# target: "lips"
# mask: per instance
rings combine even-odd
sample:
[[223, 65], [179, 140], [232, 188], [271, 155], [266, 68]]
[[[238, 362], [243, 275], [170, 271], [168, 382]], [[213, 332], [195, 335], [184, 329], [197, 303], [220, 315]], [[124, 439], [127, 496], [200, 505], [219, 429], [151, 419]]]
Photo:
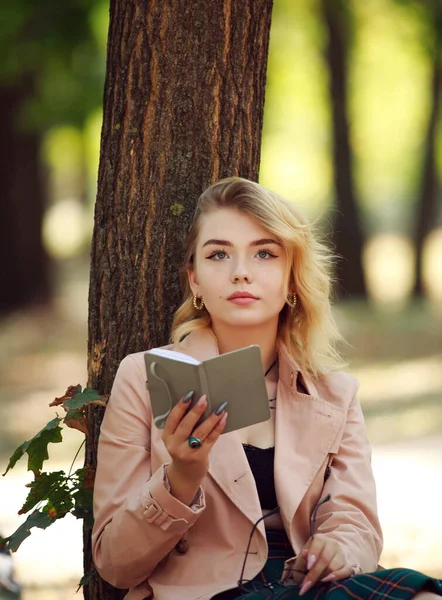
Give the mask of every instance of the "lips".
[[247, 292], [236, 292], [232, 294], [226, 299], [231, 300], [242, 298], [245, 298], [257, 300], [258, 298], [251, 294]]

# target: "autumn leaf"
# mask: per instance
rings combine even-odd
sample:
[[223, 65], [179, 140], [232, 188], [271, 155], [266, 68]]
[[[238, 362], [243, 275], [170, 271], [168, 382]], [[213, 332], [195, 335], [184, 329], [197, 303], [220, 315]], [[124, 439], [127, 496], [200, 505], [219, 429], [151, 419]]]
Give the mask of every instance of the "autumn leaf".
[[2, 539], [2, 545], [13, 552], [15, 552], [24, 540], [31, 535], [31, 529], [34, 527], [45, 529], [52, 524], [55, 520], [50, 518], [48, 514], [42, 511], [34, 511], [25, 521], [12, 535], [7, 538]]
[[61, 428], [58, 426], [62, 419], [57, 417], [51, 421], [30, 440], [23, 443], [13, 454], [10, 459], [4, 475], [11, 469], [12, 469], [25, 452], [28, 454], [28, 470], [33, 471], [35, 475], [40, 472], [44, 461], [49, 458], [47, 449], [48, 443], [58, 443], [62, 441]]
[[64, 419], [64, 424], [69, 427], [78, 430], [86, 435], [89, 435], [86, 418], [83, 412], [79, 409], [69, 409]]
[[85, 388], [83, 391], [75, 394], [63, 404], [68, 410], [75, 409], [81, 409], [85, 404], [94, 403], [98, 404], [102, 402], [101, 397], [96, 391], [88, 388]]
[[50, 494], [47, 502], [42, 510], [50, 515], [55, 515], [57, 519], [63, 518], [66, 514], [70, 512], [74, 506], [73, 498], [71, 494], [71, 490], [68, 485], [66, 479], [66, 482], [53, 490]]
[[82, 388], [80, 384], [75, 385], [77, 386], [69, 386], [63, 396], [58, 398], [57, 397], [48, 405], [51, 407], [58, 406], [62, 404], [63, 404], [75, 394], [81, 392]]

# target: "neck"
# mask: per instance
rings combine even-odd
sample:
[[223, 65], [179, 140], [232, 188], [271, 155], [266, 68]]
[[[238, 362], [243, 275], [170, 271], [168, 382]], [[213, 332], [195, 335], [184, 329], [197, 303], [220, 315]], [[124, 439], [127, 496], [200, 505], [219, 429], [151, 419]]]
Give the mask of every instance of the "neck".
[[235, 328], [219, 323], [212, 323], [212, 328], [218, 343], [218, 349], [221, 354], [235, 350], [254, 344], [259, 345], [261, 353], [263, 368], [265, 372], [275, 359], [276, 355], [277, 335], [277, 323], [271, 323], [258, 326], [244, 327], [239, 327]]

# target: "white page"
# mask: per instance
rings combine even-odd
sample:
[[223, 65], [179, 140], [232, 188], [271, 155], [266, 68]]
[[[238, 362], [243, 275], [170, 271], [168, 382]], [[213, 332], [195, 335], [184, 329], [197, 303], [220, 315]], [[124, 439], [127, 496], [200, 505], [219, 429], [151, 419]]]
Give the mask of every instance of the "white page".
[[190, 364], [197, 365], [202, 364], [198, 360], [181, 352], [160, 348], [156, 348], [158, 349], [153, 349], [148, 351], [148, 353], [160, 356], [167, 358], [178, 360], [182, 362]]

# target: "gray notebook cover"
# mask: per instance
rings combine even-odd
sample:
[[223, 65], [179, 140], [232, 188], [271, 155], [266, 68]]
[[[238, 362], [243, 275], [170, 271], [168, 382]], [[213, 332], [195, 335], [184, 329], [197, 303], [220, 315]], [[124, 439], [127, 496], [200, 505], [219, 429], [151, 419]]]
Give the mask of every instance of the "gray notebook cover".
[[228, 401], [228, 419], [223, 433], [249, 426], [270, 419], [270, 411], [259, 345], [253, 345], [206, 360], [197, 365], [184, 362], [176, 359], [155, 354], [155, 351], [147, 351], [144, 355], [147, 378], [146, 385], [150, 394], [154, 423], [159, 429], [163, 428], [168, 415], [179, 399], [191, 390], [195, 391], [191, 406], [198, 400], [201, 395], [207, 394], [208, 406], [203, 416], [206, 417], [224, 401]]

